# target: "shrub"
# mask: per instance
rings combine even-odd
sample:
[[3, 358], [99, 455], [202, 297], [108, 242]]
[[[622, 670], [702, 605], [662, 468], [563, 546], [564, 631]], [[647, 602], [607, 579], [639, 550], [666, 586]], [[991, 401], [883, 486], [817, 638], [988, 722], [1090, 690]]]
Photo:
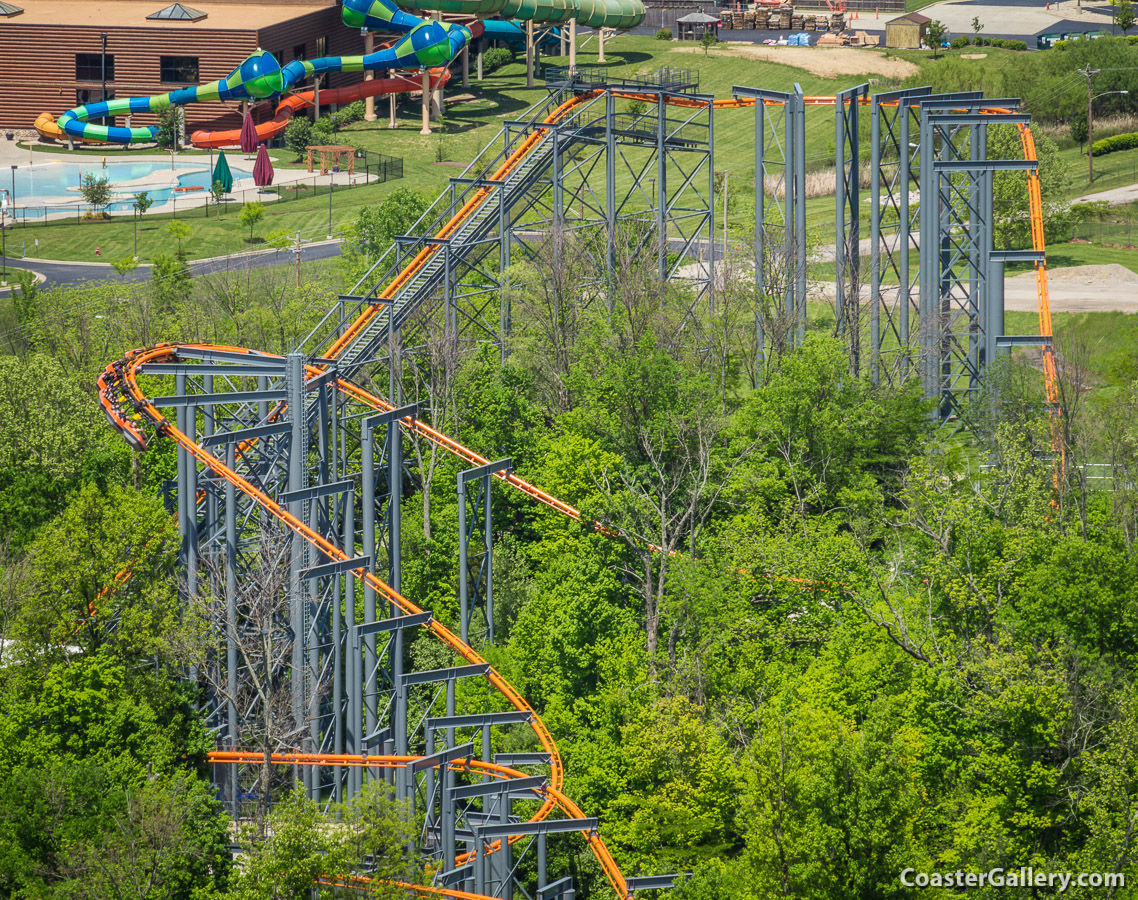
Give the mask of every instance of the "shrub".
[[968, 37], [961, 36], [953, 39], [949, 42], [952, 49], [960, 49], [964, 47], [969, 46], [970, 42]]
[[1117, 135], [1093, 142], [1091, 152], [1093, 157], [1121, 151], [1138, 148], [1138, 133], [1131, 132]]
[[514, 60], [514, 52], [508, 48], [491, 48], [484, 53], [483, 58], [483, 68], [485, 72], [494, 71], [494, 70], [510, 63]]
[[673, 39], [673, 33], [671, 29], [667, 28], [661, 28], [656, 32], [655, 37], [658, 40], [665, 40], [669, 41]]
[[358, 100], [344, 107], [330, 117], [335, 120], [336, 125], [340, 127], [346, 126], [362, 120], [365, 114], [365, 104], [363, 100]]
[[284, 146], [295, 154], [299, 159], [304, 153], [306, 147], [312, 143], [311, 137], [312, 127], [310, 120], [304, 116], [294, 116], [286, 127], [284, 135]]
[[323, 117], [314, 123], [311, 130], [311, 136], [315, 141], [324, 142], [331, 140], [334, 132], [334, 121], [329, 117]]

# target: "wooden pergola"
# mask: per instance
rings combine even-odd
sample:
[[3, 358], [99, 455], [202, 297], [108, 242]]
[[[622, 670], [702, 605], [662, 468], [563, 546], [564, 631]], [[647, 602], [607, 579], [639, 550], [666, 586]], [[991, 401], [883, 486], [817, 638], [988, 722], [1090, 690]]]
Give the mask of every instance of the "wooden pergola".
[[329, 173], [335, 166], [342, 171], [346, 169], [349, 175], [354, 175], [354, 163], [356, 148], [349, 145], [315, 145], [306, 147], [307, 155], [307, 171], [311, 173], [314, 169], [314, 153], [319, 150], [320, 156], [320, 174], [324, 175]]

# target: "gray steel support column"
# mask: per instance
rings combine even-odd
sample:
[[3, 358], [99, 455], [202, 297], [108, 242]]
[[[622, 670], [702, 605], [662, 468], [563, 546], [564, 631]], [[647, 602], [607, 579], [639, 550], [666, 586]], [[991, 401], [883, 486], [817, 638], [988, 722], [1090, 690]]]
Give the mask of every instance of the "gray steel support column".
[[[983, 249], [986, 224], [984, 220], [982, 192], [984, 179], [981, 173], [974, 170], [966, 174], [969, 180], [969, 205], [975, 215], [969, 223], [968, 259], [969, 303], [968, 345], [969, 389], [976, 390], [979, 386], [978, 375], [981, 363], [980, 345], [984, 328], [982, 313], [981, 294], [983, 290], [986, 255]], [[979, 134], [981, 126], [977, 123], [969, 126], [969, 157], [972, 162], [979, 162], [983, 157]]]
[[[937, 218], [937, 238], [935, 250], [938, 276], [934, 296], [935, 329], [934, 334], [936, 354], [933, 372], [937, 399], [942, 420], [947, 419], [951, 409], [946, 399], [953, 393], [951, 379], [951, 359], [949, 343], [952, 294], [950, 253], [951, 255], [952, 204], [940, 198], [950, 196], [951, 176], [934, 170], [933, 178], [934, 188], [939, 205], [939, 214]], [[945, 161], [951, 158], [953, 147], [945, 136], [940, 143], [938, 158]], [[942, 186], [949, 190], [943, 191]]]
[[937, 226], [939, 215], [934, 166], [936, 154], [933, 139], [933, 132], [927, 111], [922, 110], [919, 129], [919, 149], [920, 153], [919, 188], [921, 200], [919, 214], [920, 225], [919, 262], [920, 276], [918, 322], [919, 344], [919, 365], [924, 396], [931, 399], [935, 389], [932, 373], [937, 363], [932, 336], [935, 299], [939, 286], [939, 230]]
[[847, 237], [845, 224], [846, 200], [846, 169], [847, 163], [844, 94], [840, 93], [835, 98], [834, 110], [835, 130], [835, 198], [836, 203], [835, 228], [835, 304], [836, 328], [840, 339], [844, 340], [846, 331], [845, 274], [847, 249], [846, 244]]
[[[237, 699], [238, 683], [238, 654], [236, 642], [237, 599], [236, 486], [230, 481], [226, 481], [224, 504], [225, 551], [226, 643], [226, 671], [228, 699], [227, 712], [228, 747], [235, 750], [239, 739]], [[237, 819], [238, 765], [233, 763], [230, 767], [230, 784], [233, 817]], [[226, 465], [231, 469], [235, 468], [236, 448], [234, 441], [229, 441], [226, 446]]]
[[453, 350], [457, 350], [458, 339], [457, 326], [457, 314], [453, 286], [451, 247], [449, 241], [444, 246], [444, 262], [443, 285], [445, 316], [445, 327], [448, 343]]
[[[492, 858], [497, 861], [497, 866], [499, 890], [497, 896], [506, 900], [510, 900], [513, 896], [511, 885], [512, 856], [510, 844], [507, 836], [501, 836], [499, 850]], [[498, 811], [500, 824], [510, 824], [511, 796], [508, 791], [502, 791], [498, 796]]]
[[455, 842], [455, 804], [451, 793], [455, 786], [455, 774], [450, 765], [446, 764], [442, 769], [441, 804], [440, 808], [442, 845], [440, 854], [444, 870], [448, 870], [454, 866], [456, 861]]
[[460, 638], [465, 643], [469, 643], [469, 620], [470, 614], [469, 603], [468, 548], [466, 486], [465, 480], [459, 479], [458, 484], [458, 519], [459, 541], [459, 591], [460, 613]]
[[860, 373], [860, 296], [847, 296], [847, 289], [860, 293], [860, 160], [859, 105], [861, 96], [868, 91], [868, 86], [863, 85], [840, 92], [835, 98], [836, 202], [835, 273], [837, 326], [847, 345], [851, 370], [855, 374]]
[[605, 131], [606, 147], [605, 158], [606, 172], [605, 176], [606, 204], [605, 208], [608, 245], [606, 257], [606, 305], [611, 315], [613, 305], [613, 286], [616, 276], [616, 145], [614, 125], [615, 107], [615, 98], [611, 90], [605, 94]]
[[[980, 299], [985, 340], [984, 365], [990, 364], [994, 359], [994, 346], [995, 336], [988, 337], [992, 286], [994, 275], [991, 256], [994, 244], [993, 195], [993, 182], [994, 172], [990, 169], [985, 169], [981, 175], [981, 202], [982, 218], [985, 224], [981, 247], [983, 276], [983, 283]], [[985, 122], [979, 126], [978, 138], [981, 146], [981, 159], [987, 159], [987, 146], [988, 128]]]
[[402, 434], [398, 421], [390, 421], [387, 426], [387, 439], [389, 466], [388, 477], [388, 523], [390, 582], [391, 586], [397, 593], [401, 593], [401, 512], [403, 471]]
[[[754, 256], [755, 285], [757, 294], [761, 296], [766, 287], [764, 251], [765, 179], [765, 105], [761, 97], [754, 97], [755, 120], [754, 125], [755, 155], [754, 166], [755, 175], [754, 184], [754, 203], [755, 213]], [[760, 337], [759, 346], [762, 349], [763, 343]], [[757, 323], [757, 328], [762, 329], [761, 323]]]
[[492, 476], [488, 474], [484, 477], [483, 484], [484, 537], [485, 547], [485, 569], [484, 598], [487, 633], [486, 643], [492, 645], [494, 641], [493, 568], [492, 489]]
[[[407, 690], [403, 683], [404, 629], [400, 627], [394, 631], [392, 638], [392, 681], [394, 694], [393, 733], [395, 744], [395, 754], [400, 755], [408, 755], [408, 740], [407, 727], [408, 723]], [[397, 799], [413, 799], [414, 787], [414, 777], [408, 769], [401, 768], [396, 771], [396, 789]]]
[[654, 200], [656, 208], [656, 222], [658, 269], [658, 276], [662, 282], [667, 279], [667, 222], [665, 214], [667, 201], [666, 109], [664, 94], [660, 91], [657, 95], [657, 141], [656, 152], [657, 156], [656, 193]]
[[[215, 490], [208, 490], [206, 493], [204, 514], [203, 518], [207, 528], [213, 529], [219, 517], [218, 498]], [[214, 432], [214, 424], [216, 416], [215, 406], [204, 406], [203, 410], [201, 435], [203, 440], [212, 436]], [[214, 377], [206, 374], [203, 378], [203, 393], [210, 394], [214, 392]], [[216, 585], [211, 585], [211, 589], [215, 589]]]
[[[499, 264], [500, 278], [504, 279], [507, 270], [510, 264], [510, 249], [511, 233], [509, 216], [506, 211], [505, 195], [506, 189], [503, 184], [496, 189], [498, 207], [499, 251]], [[501, 344], [500, 351], [501, 361], [504, 362], [507, 356], [507, 339], [510, 329], [510, 313], [508, 295], [508, 291], [503, 290], [499, 292], [499, 332]]]
[[795, 116], [793, 157], [795, 171], [794, 210], [796, 253], [795, 267], [797, 314], [797, 341], [799, 345], [805, 340], [807, 275], [806, 266], [805, 158], [805, 104], [801, 85], [794, 83]]
[[1004, 307], [1005, 269], [1004, 259], [992, 258], [989, 263], [989, 287], [987, 299], [987, 328], [990, 333], [985, 336], [989, 355], [989, 364], [995, 360], [997, 351], [996, 344], [997, 337], [1005, 334], [1005, 311]]
[[715, 316], [714, 290], [715, 252], [716, 247], [715, 232], [715, 177], [714, 154], [714, 104], [709, 102], [707, 107], [708, 125], [708, 212], [706, 220], [708, 254], [707, 258], [708, 272], [708, 316]]
[[[444, 768], [444, 776], [442, 788], [442, 830], [443, 848], [442, 857], [444, 869], [448, 870], [455, 865], [455, 835], [456, 825], [455, 820], [456, 810], [451, 792], [455, 786], [455, 772], [447, 764]], [[456, 694], [456, 679], [452, 677], [446, 681], [446, 716], [451, 717], [455, 716]], [[446, 748], [450, 749], [456, 746], [456, 729], [449, 726], [446, 730]]]
[[539, 890], [545, 887], [547, 883], [547, 835], [541, 832], [537, 837], [536, 865], [537, 867], [537, 886]]
[[[487, 724], [482, 726], [482, 758], [484, 762], [492, 762], [493, 755], [492, 753], [491, 726]], [[483, 777], [483, 782], [488, 783], [492, 778], [486, 773]]]
[[[292, 690], [292, 711], [295, 727], [300, 729], [304, 722], [305, 640], [303, 582], [301, 576], [304, 558], [304, 542], [297, 536], [292, 536], [292, 551], [290, 557], [290, 619], [293, 636], [290, 682]], [[289, 453], [288, 491], [298, 491], [305, 487], [305, 458], [306, 452], [304, 402], [304, 355], [292, 352], [286, 356], [286, 380], [291, 427]], [[298, 519], [304, 520], [304, 501], [294, 500], [289, 505], [289, 512]], [[304, 772], [306, 785], [308, 772]]]
[[552, 155], [553, 206], [552, 221], [555, 253], [559, 257], [561, 252], [564, 202], [563, 197], [561, 148], [560, 130], [554, 125], [551, 129]]
[[[345, 668], [345, 655], [343, 651], [344, 632], [341, 619], [342, 609], [339, 600], [339, 591], [335, 589], [331, 606], [333, 659], [332, 670], [333, 680], [332, 721], [331, 726], [334, 730], [334, 752], [338, 755], [345, 753], [344, 677]], [[354, 490], [348, 490], [343, 496], [344, 520], [342, 524], [341, 546], [350, 559], [354, 554]], [[342, 771], [337, 765], [334, 769], [334, 798], [337, 803], [343, 800], [341, 783]], [[351, 591], [351, 583], [354, 578], [350, 573], [345, 573], [343, 580], [346, 591]], [[337, 583], [342, 579], [336, 576]]]
[[[361, 431], [362, 526], [363, 553], [372, 556], [374, 569], [378, 554], [375, 529], [375, 471], [374, 430], [365, 424]], [[371, 735], [377, 728], [376, 669], [376, 635], [369, 634], [364, 637], [363, 665], [364, 669], [363, 704], [366, 708], [363, 726], [363, 735]], [[373, 586], [365, 580], [364, 587], [364, 622], [376, 621], [376, 594]]]
[[902, 105], [898, 112], [899, 120], [900, 169], [898, 173], [899, 221], [897, 253], [899, 276], [899, 291], [897, 301], [899, 322], [898, 329], [901, 357], [901, 369], [902, 377], [907, 374], [912, 361], [910, 326], [911, 292], [910, 255], [909, 257], [911, 239], [910, 228], [911, 215], [909, 205], [913, 152], [909, 145], [912, 110], [907, 100], [903, 98], [899, 101]]
[[[186, 565], [187, 592], [190, 599], [197, 597], [199, 560], [197, 496], [198, 486], [198, 474], [196, 458], [186, 450], [186, 510], [187, 520], [186, 543], [187, 552]], [[192, 441], [197, 441], [197, 407], [193, 405], [186, 406], [185, 432]]]
[[476, 855], [474, 860], [475, 886], [474, 892], [478, 894], [486, 895], [487, 889], [486, 883], [487, 879], [486, 864], [486, 842], [479, 839], [476, 843]]
[[[179, 443], [176, 452], [177, 473], [176, 478], [178, 527], [180, 531], [179, 554], [179, 561], [184, 568], [188, 567], [189, 516], [187, 512], [187, 495], [188, 485], [187, 462], [188, 453]], [[176, 426], [180, 432], [186, 433], [186, 407], [180, 405], [176, 408], [175, 417]], [[175, 375], [176, 393], [179, 397], [186, 395], [186, 377], [183, 373]]]
[[[876, 385], [880, 380], [881, 332], [881, 255], [880, 251], [881, 237], [880, 171], [882, 163], [881, 140], [881, 108], [878, 100], [875, 96], [871, 102], [871, 176], [870, 221], [871, 243], [870, 310], [870, 366], [872, 383]], [[900, 110], [903, 115], [905, 110], [903, 105]]]
[[[342, 743], [347, 753], [358, 754], [362, 753], [362, 736], [360, 732], [359, 710], [360, 704], [359, 650], [352, 639], [353, 629], [356, 624], [355, 593], [356, 576], [349, 574], [345, 576], [344, 599], [345, 632], [343, 642], [346, 651], [343, 655], [343, 680], [346, 692]], [[353, 491], [345, 508], [344, 537], [344, 551], [351, 558], [356, 557], [356, 541], [354, 495]], [[360, 780], [361, 771], [358, 766], [347, 767], [348, 798], [357, 796], [361, 787]]]
[[797, 314], [796, 291], [796, 279], [794, 268], [796, 257], [795, 238], [794, 196], [796, 183], [794, 162], [795, 120], [796, 103], [793, 95], [788, 95], [784, 105], [783, 127], [784, 131], [783, 152], [784, 152], [783, 209], [785, 245], [784, 256], [785, 276], [784, 299], [784, 312], [786, 333], [784, 339], [786, 344], [793, 346], [795, 338], [795, 319]]
[[765, 248], [765, 124], [766, 110], [762, 98], [754, 97], [755, 120], [754, 124], [755, 154], [754, 204], [755, 209], [754, 260], [755, 286], [755, 364], [756, 380], [765, 369], [766, 330], [764, 316], [766, 283]]

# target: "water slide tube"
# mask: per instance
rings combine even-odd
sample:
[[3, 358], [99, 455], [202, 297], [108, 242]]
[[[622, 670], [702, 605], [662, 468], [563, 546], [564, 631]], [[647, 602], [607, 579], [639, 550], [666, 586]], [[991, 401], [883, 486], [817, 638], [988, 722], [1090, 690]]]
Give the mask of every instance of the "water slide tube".
[[[375, 79], [340, 88], [325, 88], [320, 91], [320, 104], [347, 104], [367, 97], [422, 90], [421, 79], [397, 76], [389, 78]], [[294, 115], [314, 104], [314, 90], [292, 94], [282, 99], [276, 108], [274, 117], [255, 126], [258, 141], [266, 141], [281, 133]], [[219, 131], [199, 130], [192, 133], [189, 141], [197, 148], [215, 148], [237, 146], [240, 141], [240, 129]], [[447, 68], [438, 67], [430, 70], [430, 90], [446, 84], [451, 77]]]
[[[478, 21], [470, 27], [454, 23], [425, 20], [401, 9], [391, 0], [344, 0], [341, 19], [347, 27], [399, 33], [403, 35], [394, 45], [363, 56], [324, 57], [313, 60], [295, 60], [282, 67], [271, 53], [259, 50], [248, 57], [224, 79], [148, 97], [116, 99], [83, 105], [63, 113], [56, 125], [71, 138], [126, 144], [152, 142], [157, 134], [157, 126], [133, 127], [107, 126], [91, 122], [110, 116], [128, 116], [134, 113], [160, 113], [168, 108], [198, 102], [275, 98], [309, 77], [339, 72], [355, 72], [444, 66], [483, 31]], [[413, 0], [404, 4], [419, 10], [437, 10], [528, 19], [540, 22], [560, 22], [576, 16], [580, 24], [624, 29], [639, 23], [644, 14], [643, 0]]]
[[[503, 42], [516, 52], [524, 52], [526, 39], [525, 26], [516, 21], [512, 20], [484, 20], [484, 38]], [[553, 28], [545, 37], [539, 46], [548, 47], [556, 53], [560, 51], [560, 28]], [[535, 44], [537, 39], [535, 34]]]

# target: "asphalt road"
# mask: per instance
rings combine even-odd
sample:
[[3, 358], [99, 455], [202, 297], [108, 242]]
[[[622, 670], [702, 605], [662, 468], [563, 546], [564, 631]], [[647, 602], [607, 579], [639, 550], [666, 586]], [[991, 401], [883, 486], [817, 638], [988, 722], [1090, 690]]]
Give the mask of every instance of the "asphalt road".
[[[119, 282], [119, 277], [108, 264], [102, 264], [0, 257], [6, 268], [27, 269], [44, 276], [43, 288], [82, 283]], [[194, 276], [230, 271], [236, 271], [295, 264], [294, 251], [269, 249], [232, 256], [190, 262], [191, 271]], [[336, 240], [303, 246], [301, 252], [301, 261], [312, 261], [333, 258], [340, 255], [340, 242]], [[150, 267], [144, 264], [124, 279], [128, 281], [144, 281], [150, 279]]]

